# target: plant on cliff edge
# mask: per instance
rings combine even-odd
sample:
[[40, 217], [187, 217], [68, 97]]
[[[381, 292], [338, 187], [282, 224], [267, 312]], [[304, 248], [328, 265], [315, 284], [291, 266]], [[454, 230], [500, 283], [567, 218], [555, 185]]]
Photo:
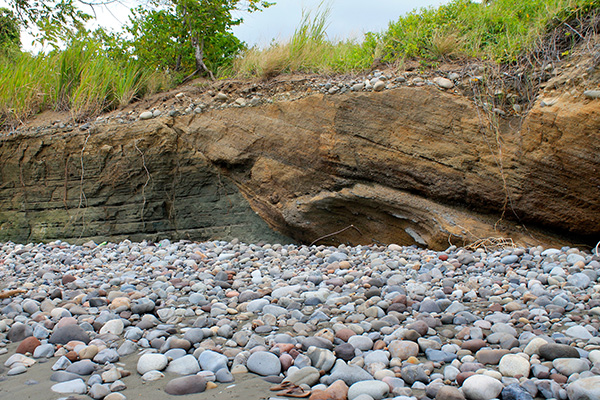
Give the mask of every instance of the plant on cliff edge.
[[150, 4], [154, 5], [154, 10], [141, 7], [135, 9], [126, 30], [134, 38], [123, 43], [127, 51], [140, 61], [160, 69], [174, 71], [182, 71], [189, 74], [184, 80], [188, 80], [199, 74], [206, 74], [214, 78], [213, 72], [217, 69], [228, 65], [243, 46], [241, 41], [232, 34], [231, 28], [241, 23], [243, 19], [234, 17], [232, 11], [239, 10], [254, 12], [269, 7], [272, 3], [262, 0], [173, 0], [165, 1], [153, 0]]

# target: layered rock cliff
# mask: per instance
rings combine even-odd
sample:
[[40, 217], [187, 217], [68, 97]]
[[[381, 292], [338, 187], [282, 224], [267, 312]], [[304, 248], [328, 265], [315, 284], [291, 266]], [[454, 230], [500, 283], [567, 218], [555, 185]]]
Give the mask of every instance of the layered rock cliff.
[[414, 244], [439, 249], [488, 237], [509, 237], [524, 245], [594, 244], [600, 237], [600, 100], [588, 99], [578, 91], [564, 92], [550, 106], [539, 99], [525, 116], [503, 117], [491, 130], [487, 114], [458, 91], [443, 91], [432, 85], [368, 92], [331, 95], [313, 94], [294, 101], [281, 101], [254, 107], [230, 108], [174, 117], [164, 117], [127, 124], [100, 124], [88, 130], [50, 129], [0, 138], [0, 241], [83, 240], [155, 239], [165, 237], [199, 240], [237, 237], [246, 241], [297, 241], [309, 243], [326, 235], [319, 243], [385, 243]]

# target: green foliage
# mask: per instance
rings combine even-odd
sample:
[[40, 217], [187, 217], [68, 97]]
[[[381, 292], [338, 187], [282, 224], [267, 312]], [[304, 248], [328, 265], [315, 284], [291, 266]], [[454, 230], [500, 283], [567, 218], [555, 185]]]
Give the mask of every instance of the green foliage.
[[411, 57], [435, 60], [451, 57], [467, 56], [493, 60], [501, 63], [512, 62], [523, 52], [531, 48], [544, 33], [556, 26], [557, 21], [563, 22], [574, 15], [588, 12], [600, 7], [600, 0], [498, 0], [480, 3], [467, 0], [454, 0], [450, 3], [434, 8], [424, 8], [410, 13], [389, 24], [388, 30], [380, 36], [384, 46], [385, 58], [389, 60]]
[[124, 105], [147, 94], [168, 88], [165, 84], [167, 80], [142, 64], [129, 61], [115, 60], [105, 56], [99, 44], [88, 40], [73, 40], [64, 51], [56, 50], [47, 55], [42, 54], [35, 56], [25, 53], [20, 53], [13, 58], [0, 57], [0, 126], [13, 125], [20, 123], [30, 116], [47, 109], [62, 111], [70, 111], [75, 120], [84, 119], [114, 108], [119, 105]]
[[[46, 0], [42, 1], [36, 0], [7, 0], [8, 5], [15, 13], [18, 20], [27, 28], [34, 26], [38, 28], [40, 32], [37, 36], [38, 40], [43, 43], [48, 43], [56, 45], [60, 41], [65, 39], [72, 34], [83, 29], [83, 23], [93, 17], [80, 10], [77, 6], [77, 0]], [[101, 4], [99, 3], [90, 3], [93, 4]]]
[[[134, 56], [138, 61], [158, 69], [185, 74], [195, 71], [196, 61], [194, 55], [194, 49], [190, 37], [190, 33], [186, 28], [184, 20], [172, 10], [148, 10], [140, 7], [135, 9], [126, 30], [131, 35], [132, 39], [121, 43], [125, 52]], [[204, 40], [204, 61], [210, 69], [216, 70], [229, 65], [234, 57], [243, 47], [241, 42], [230, 31], [214, 32]]]
[[246, 51], [234, 64], [234, 68], [237, 74], [242, 77], [257, 76], [268, 78], [281, 73], [294, 72], [338, 73], [364, 70], [371, 65], [378, 49], [378, 40], [375, 34], [367, 34], [362, 44], [352, 40], [333, 42], [328, 40], [325, 33], [331, 9], [322, 6], [314, 13], [304, 10], [301, 22], [291, 39], [285, 43], [272, 43], [270, 47], [264, 50], [253, 48]]
[[[334, 42], [327, 40], [324, 30], [327, 13], [320, 10], [314, 18], [307, 13], [290, 41], [286, 43], [273, 43], [269, 48], [262, 50], [254, 48], [247, 51], [240, 60], [236, 61], [236, 69], [241, 76], [256, 76], [268, 77], [283, 72], [297, 71], [319, 73], [344, 73], [367, 69], [379, 60], [390, 63], [399, 63], [408, 58], [418, 59], [423, 67], [432, 67], [445, 60], [471, 57], [490, 60], [500, 63], [513, 63], [521, 55], [531, 50], [547, 32], [572, 19], [600, 9], [600, 0], [494, 0], [479, 2], [468, 0], [454, 0], [442, 6], [418, 9], [390, 23], [386, 31], [379, 33], [367, 33], [362, 42], [346, 41]], [[576, 36], [575, 32], [566, 32], [565, 36]], [[568, 55], [568, 50], [561, 55]]]
[[125, 28], [130, 39], [123, 40], [106, 33], [98, 33], [107, 45], [109, 53], [127, 55], [148, 66], [182, 76], [195, 71], [203, 64], [210, 70], [219, 70], [228, 68], [235, 57], [243, 47], [243, 43], [232, 34], [231, 28], [241, 23], [241, 19], [233, 17], [232, 12], [239, 9], [243, 2], [244, 10], [252, 12], [268, 7], [272, 3], [256, 0], [245, 1], [235, 0], [170, 0], [166, 2], [154, 2], [155, 9], [140, 7], [133, 10], [129, 23]]
[[0, 52], [8, 52], [18, 50], [20, 47], [20, 29], [19, 24], [13, 13], [9, 10], [5, 8], [0, 8]]

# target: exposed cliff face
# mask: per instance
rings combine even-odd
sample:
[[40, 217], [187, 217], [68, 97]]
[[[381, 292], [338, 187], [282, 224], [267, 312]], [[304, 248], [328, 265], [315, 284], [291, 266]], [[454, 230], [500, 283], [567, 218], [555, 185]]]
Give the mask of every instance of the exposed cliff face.
[[230, 179], [224, 176], [201, 155], [183, 144], [176, 132], [161, 123], [141, 124], [108, 126], [99, 131], [83, 132], [62, 132], [50, 131], [28, 136], [16, 136], [0, 140], [0, 178], [0, 241], [10, 240], [22, 242], [58, 239], [73, 241], [93, 240], [149, 239], [154, 240], [165, 237], [200, 240], [204, 239], [242, 237], [250, 241], [264, 240], [282, 242], [290, 240], [275, 233], [253, 212]]
[[487, 118], [468, 98], [427, 86], [395, 89], [382, 92], [330, 96], [312, 95], [296, 101], [280, 102], [259, 107], [234, 108], [181, 117], [156, 119], [125, 125], [102, 125], [88, 132], [46, 132], [0, 138], [0, 240], [105, 239], [168, 237], [198, 239], [239, 237], [246, 240], [286, 241], [285, 237], [268, 231], [266, 224], [286, 236], [308, 243], [331, 232], [346, 230], [322, 242], [420, 244], [439, 249], [485, 237], [509, 236], [523, 244], [595, 243], [600, 235], [600, 101], [567, 95], [551, 107], [535, 106], [524, 119], [502, 119], [497, 133], [486, 129]]

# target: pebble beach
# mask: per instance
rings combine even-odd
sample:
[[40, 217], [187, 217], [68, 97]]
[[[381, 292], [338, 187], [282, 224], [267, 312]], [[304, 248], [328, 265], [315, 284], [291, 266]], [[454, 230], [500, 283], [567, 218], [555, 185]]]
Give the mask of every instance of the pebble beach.
[[600, 256], [574, 248], [529, 248], [488, 246], [470, 250], [453, 246], [442, 252], [403, 246], [307, 246], [214, 241], [202, 243], [164, 240], [157, 243], [131, 242], [73, 245], [59, 241], [43, 244], [0, 243], [0, 399], [95, 399], [118, 400], [140, 398], [249, 399], [420, 400], [529, 400], [533, 399], [600, 400]]

